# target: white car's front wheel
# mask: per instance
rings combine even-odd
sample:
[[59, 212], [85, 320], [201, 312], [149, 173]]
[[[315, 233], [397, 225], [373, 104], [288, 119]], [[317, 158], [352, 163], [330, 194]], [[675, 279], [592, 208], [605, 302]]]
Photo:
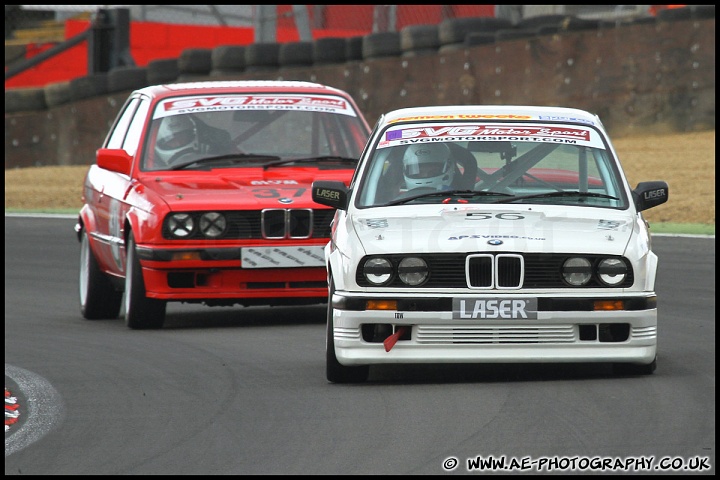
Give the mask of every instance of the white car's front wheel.
[[657, 367], [657, 357], [649, 364], [639, 364], [621, 363], [617, 363], [613, 364], [614, 372], [619, 375], [650, 375], [654, 373]]
[[367, 380], [369, 373], [369, 365], [357, 366], [345, 366], [339, 363], [336, 356], [334, 342], [333, 312], [332, 299], [335, 290], [333, 281], [331, 275], [329, 278], [329, 291], [327, 313], [326, 342], [326, 376], [328, 381], [335, 383], [360, 383]]

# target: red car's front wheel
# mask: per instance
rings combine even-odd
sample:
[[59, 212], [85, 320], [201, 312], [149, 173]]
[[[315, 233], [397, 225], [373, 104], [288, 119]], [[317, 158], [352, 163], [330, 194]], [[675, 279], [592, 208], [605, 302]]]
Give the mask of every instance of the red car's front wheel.
[[128, 238], [127, 247], [125, 281], [125, 321], [127, 326], [132, 329], [158, 329], [163, 326], [166, 310], [166, 302], [146, 297], [146, 293], [142, 270], [136, 250], [134, 238], [131, 233]]
[[117, 318], [120, 311], [122, 299], [122, 292], [115, 289], [107, 275], [101, 270], [91, 248], [87, 232], [83, 230], [81, 237], [81, 246], [79, 276], [79, 296], [81, 313], [85, 319], [92, 320]]

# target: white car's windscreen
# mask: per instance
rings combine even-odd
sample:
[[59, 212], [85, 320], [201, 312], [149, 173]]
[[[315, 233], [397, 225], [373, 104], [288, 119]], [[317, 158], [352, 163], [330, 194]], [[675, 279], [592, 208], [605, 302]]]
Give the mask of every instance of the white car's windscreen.
[[612, 208], [626, 208], [627, 199], [616, 161], [596, 130], [590, 127], [572, 125], [494, 124], [456, 123], [405, 124], [391, 126], [383, 133], [371, 152], [369, 161], [363, 167], [363, 177], [359, 183], [358, 208], [406, 203], [438, 203], [447, 197], [433, 192], [465, 192], [464, 200], [475, 203], [507, 202], [589, 206]]

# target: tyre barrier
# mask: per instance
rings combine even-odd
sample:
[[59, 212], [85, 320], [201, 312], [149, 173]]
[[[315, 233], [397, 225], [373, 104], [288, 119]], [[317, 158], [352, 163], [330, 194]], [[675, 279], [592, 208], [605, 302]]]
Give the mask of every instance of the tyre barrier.
[[379, 32], [366, 35], [362, 37], [362, 55], [363, 59], [369, 59], [392, 56], [398, 56], [401, 54], [400, 41], [400, 34], [397, 32]]
[[313, 52], [313, 63], [316, 65], [342, 63], [346, 61], [346, 39], [339, 37], [326, 37], [322, 38], [314, 39], [312, 48]]
[[191, 48], [183, 50], [178, 58], [178, 81], [191, 81], [201, 79], [209, 75], [212, 68], [212, 49], [208, 48]]
[[211, 63], [212, 67], [210, 71], [210, 76], [216, 76], [229, 75], [244, 72], [246, 67], [245, 54], [246, 49], [244, 45], [225, 45], [213, 48], [211, 55]]
[[245, 53], [246, 72], [259, 72], [276, 70], [279, 66], [279, 53], [281, 44], [272, 42], [263, 42], [251, 44], [246, 46]]
[[512, 29], [513, 25], [509, 20], [501, 18], [489, 17], [465, 17], [443, 20], [438, 26], [438, 33], [439, 41], [441, 46], [463, 43], [467, 34], [471, 32], [488, 32], [493, 33], [501, 29]]
[[314, 61], [313, 56], [313, 43], [308, 41], [300, 41], [298, 42], [291, 42], [280, 44], [278, 56], [278, 62], [280, 67], [287, 67], [308, 66], [313, 65]]
[[70, 81], [70, 86], [73, 100], [79, 100], [101, 95], [108, 93], [108, 73], [96, 73], [86, 76], [76, 78]]
[[405, 57], [410, 57], [420, 55], [437, 53], [440, 46], [438, 31], [438, 26], [435, 24], [421, 24], [417, 25], [411, 25], [404, 28], [400, 31], [400, 41], [401, 55]]
[[148, 85], [147, 71], [147, 67], [127, 66], [113, 68], [108, 72], [107, 83], [108, 93], [112, 93], [125, 91], [129, 91], [144, 87]]
[[436, 25], [410, 25], [397, 32], [384, 32], [352, 37], [328, 37], [316, 39], [308, 47], [307, 42], [293, 42], [299, 45], [287, 44], [280, 59], [281, 44], [271, 42], [246, 45], [223, 45], [212, 49], [196, 48], [183, 50], [178, 58], [157, 59], [149, 62], [146, 67], [117, 67], [108, 72], [92, 74], [65, 82], [57, 82], [40, 87], [10, 88], [5, 91], [5, 113], [42, 110], [76, 100], [158, 84], [180, 81], [205, 80], [212, 76], [234, 75], [256, 71], [272, 71], [281, 66], [304, 66], [343, 63], [390, 56], [410, 57], [434, 53], [448, 53], [452, 51], [502, 41], [597, 28], [603, 30], [646, 24], [651, 25], [676, 21], [715, 19], [715, 5], [691, 5], [684, 7], [660, 10], [655, 17], [651, 16], [613, 21], [586, 19], [570, 15], [542, 15], [521, 20], [514, 28], [509, 20], [491, 17], [465, 17], [445, 20]]
[[45, 102], [49, 108], [65, 104], [73, 100], [70, 81], [63, 81], [59, 82], [54, 82], [49, 84], [44, 87], [45, 95]]
[[150, 61], [147, 66], [147, 76], [148, 84], [152, 85], [168, 83], [172, 83], [176, 81], [180, 73], [179, 71], [177, 58], [168, 58], [166, 59], [158, 59]]
[[47, 106], [45, 95], [44, 87], [24, 87], [22, 88], [5, 89], [5, 113], [46, 110]]
[[346, 61], [359, 61], [363, 59], [362, 47], [363, 43], [363, 36], [356, 36], [352, 37], [348, 37], [345, 39], [346, 43], [345, 56], [346, 54]]

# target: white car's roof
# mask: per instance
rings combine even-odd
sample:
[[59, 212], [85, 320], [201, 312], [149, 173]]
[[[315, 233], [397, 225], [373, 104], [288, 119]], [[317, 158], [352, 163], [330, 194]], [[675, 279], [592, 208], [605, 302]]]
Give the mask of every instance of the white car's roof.
[[493, 105], [457, 105], [453, 106], [436, 106], [404, 108], [388, 112], [381, 121], [386, 124], [402, 121], [413, 120], [423, 121], [428, 120], [451, 120], [466, 119], [493, 120], [512, 119], [534, 121], [562, 121], [579, 122], [598, 126], [602, 125], [597, 116], [583, 110], [571, 108], [543, 106]]

